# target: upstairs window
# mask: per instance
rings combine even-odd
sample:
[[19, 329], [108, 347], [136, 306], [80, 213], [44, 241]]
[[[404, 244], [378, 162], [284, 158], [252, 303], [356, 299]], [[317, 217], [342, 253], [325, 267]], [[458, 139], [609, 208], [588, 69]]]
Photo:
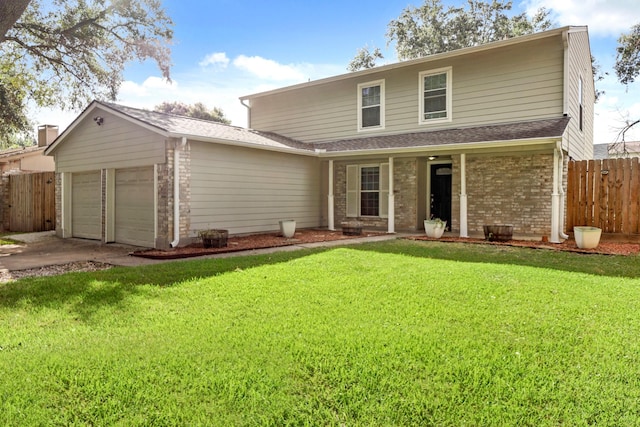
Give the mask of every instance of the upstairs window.
[[579, 111], [579, 128], [582, 132], [583, 128], [584, 106], [583, 108], [584, 103], [583, 86], [583, 80], [581, 76], [579, 79], [578, 93]]
[[365, 83], [358, 85], [358, 131], [384, 128], [384, 101], [385, 95], [384, 80]]
[[445, 121], [451, 121], [451, 82], [452, 70], [450, 67], [442, 69], [426, 71], [419, 74], [420, 84], [420, 123], [431, 123]]

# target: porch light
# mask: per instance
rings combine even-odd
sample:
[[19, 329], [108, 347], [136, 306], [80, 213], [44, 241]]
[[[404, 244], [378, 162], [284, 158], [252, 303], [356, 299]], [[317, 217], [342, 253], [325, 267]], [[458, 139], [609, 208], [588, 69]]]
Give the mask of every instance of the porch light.
[[432, 156], [434, 155], [430, 156], [429, 155], [428, 160], [432, 161], [438, 158], [438, 156]]

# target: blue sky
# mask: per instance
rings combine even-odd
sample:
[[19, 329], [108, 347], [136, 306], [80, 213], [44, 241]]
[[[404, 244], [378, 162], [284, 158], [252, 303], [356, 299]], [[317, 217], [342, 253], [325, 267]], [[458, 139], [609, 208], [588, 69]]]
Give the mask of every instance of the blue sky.
[[[359, 48], [365, 45], [379, 47], [384, 51], [386, 63], [396, 62], [394, 47], [386, 45], [385, 34], [388, 22], [397, 17], [409, 4], [420, 5], [420, 0], [371, 0], [365, 8], [361, 1], [352, 0], [312, 2], [299, 1], [213, 0], [164, 0], [163, 4], [174, 21], [175, 39], [172, 49], [172, 84], [165, 83], [152, 62], [130, 64], [125, 73], [125, 80], [119, 95], [119, 103], [135, 107], [150, 109], [161, 102], [178, 100], [187, 103], [203, 102], [211, 108], [220, 107], [236, 126], [246, 126], [246, 110], [238, 100], [240, 96], [348, 72], [345, 68]], [[532, 11], [543, 5], [551, 10], [557, 25], [588, 25], [592, 52], [609, 76], [597, 86], [606, 92], [596, 106], [595, 143], [609, 143], [615, 136], [615, 128], [626, 118], [640, 118], [640, 82], [626, 88], [617, 83], [613, 70], [617, 38], [640, 20], [640, 10], [636, 0], [528, 0], [524, 2], [514, 1], [514, 12]], [[57, 124], [63, 129], [75, 118], [78, 112], [62, 112], [55, 110], [40, 110], [33, 113], [38, 124]], [[445, 1], [445, 5], [465, 5], [466, 1]], [[640, 139], [639, 129], [631, 138]]]

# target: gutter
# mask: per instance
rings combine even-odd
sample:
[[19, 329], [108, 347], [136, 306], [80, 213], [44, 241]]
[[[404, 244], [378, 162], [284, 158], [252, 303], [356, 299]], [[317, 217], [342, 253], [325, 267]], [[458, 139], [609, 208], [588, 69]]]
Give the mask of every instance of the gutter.
[[[559, 236], [563, 239], [567, 239], [570, 237], [564, 232], [565, 214], [565, 208], [564, 210], [565, 202], [565, 194], [564, 189], [560, 181], [559, 189], [560, 201], [559, 224]], [[559, 142], [558, 153], [559, 151], [559, 157], [558, 168], [560, 173], [560, 177], [562, 177], [562, 172], [564, 168], [564, 154], [561, 146]]]
[[322, 158], [359, 156], [368, 155], [380, 155], [385, 156], [401, 154], [423, 153], [427, 150], [429, 153], [446, 152], [456, 152], [477, 149], [511, 148], [516, 147], [531, 147], [539, 145], [545, 145], [557, 143], [559, 137], [545, 137], [526, 139], [474, 142], [466, 143], [444, 144], [425, 146], [420, 146], [401, 148], [382, 148], [361, 150], [335, 151], [328, 152], [316, 149], [316, 155]]
[[177, 247], [180, 241], [180, 180], [179, 165], [180, 155], [179, 148], [185, 148], [187, 141], [187, 137], [182, 137], [180, 145], [176, 144], [174, 151], [174, 225], [173, 224], [174, 232], [174, 240], [170, 244], [171, 248]]
[[569, 236], [565, 234], [563, 230], [564, 218], [564, 191], [562, 187], [563, 157], [561, 142], [557, 142], [553, 154], [553, 179], [551, 215], [551, 230], [550, 243], [561, 243], [561, 239], [566, 240]]
[[251, 106], [247, 104], [245, 104], [245, 99], [240, 98], [240, 102], [243, 106], [247, 108], [247, 128], [251, 128]]

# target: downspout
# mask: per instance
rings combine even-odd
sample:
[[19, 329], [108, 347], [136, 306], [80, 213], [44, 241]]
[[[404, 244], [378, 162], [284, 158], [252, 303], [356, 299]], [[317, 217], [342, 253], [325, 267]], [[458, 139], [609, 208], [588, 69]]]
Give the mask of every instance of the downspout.
[[561, 239], [566, 239], [569, 237], [563, 232], [564, 216], [564, 192], [562, 186], [563, 156], [562, 149], [559, 141], [553, 153], [553, 179], [551, 231], [550, 242], [555, 243], [561, 243]]
[[558, 160], [559, 156], [557, 146], [553, 152], [553, 161], [552, 165], [553, 169], [552, 195], [551, 214], [551, 231], [549, 241], [553, 243], [560, 243], [559, 228], [559, 214], [560, 196], [558, 191], [559, 185], [559, 181]]
[[564, 189], [562, 185], [562, 179], [564, 167], [564, 155], [561, 146], [558, 148], [559, 154], [559, 161], [558, 166], [560, 173], [560, 183], [559, 187], [560, 201], [559, 224], [559, 236], [563, 239], [567, 239], [570, 237], [564, 232], [565, 216], [565, 194]]
[[180, 145], [176, 144], [174, 151], [174, 204], [174, 240], [170, 244], [171, 247], [177, 247], [180, 240], [180, 180], [179, 165], [180, 155], [179, 148], [184, 148], [187, 141], [187, 137], [182, 137]]
[[245, 104], [245, 100], [244, 99], [240, 99], [240, 103], [245, 107], [247, 108], [247, 128], [251, 128], [251, 106], [247, 104]]

